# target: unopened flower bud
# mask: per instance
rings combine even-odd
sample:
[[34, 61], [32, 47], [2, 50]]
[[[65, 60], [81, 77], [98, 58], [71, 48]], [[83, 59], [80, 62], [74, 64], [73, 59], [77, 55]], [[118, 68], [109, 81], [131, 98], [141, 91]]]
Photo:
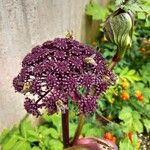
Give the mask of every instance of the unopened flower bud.
[[132, 42], [132, 38], [133, 26], [134, 22], [133, 15], [131, 11], [126, 12], [126, 11], [120, 8], [117, 10], [107, 18], [104, 24], [104, 33], [107, 39], [108, 40], [117, 45], [117, 50], [116, 57], [119, 59], [121, 59], [123, 56], [126, 50], [131, 47]]

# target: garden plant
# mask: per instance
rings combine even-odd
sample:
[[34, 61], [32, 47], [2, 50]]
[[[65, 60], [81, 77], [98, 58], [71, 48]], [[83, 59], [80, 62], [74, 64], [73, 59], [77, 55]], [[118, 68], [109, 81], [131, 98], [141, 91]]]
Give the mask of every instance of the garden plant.
[[[88, 18], [86, 18], [99, 21], [99, 26], [97, 37], [92, 37], [92, 41], [83, 44], [75, 40], [69, 32], [65, 38], [56, 38], [35, 47], [25, 57], [22, 62], [22, 67], [20, 72], [13, 80], [13, 84], [15, 91], [25, 95], [25, 99], [24, 106], [28, 114], [21, 120], [19, 124], [10, 129], [6, 129], [1, 133], [0, 142], [3, 150], [95, 150], [146, 150], [150, 149], [150, 22], [149, 18], [150, 10], [150, 2], [143, 0], [117, 0], [114, 2], [110, 2], [104, 7], [92, 1], [86, 6], [85, 12]], [[40, 124], [35, 126], [31, 122], [29, 118], [29, 113], [40, 118]]]

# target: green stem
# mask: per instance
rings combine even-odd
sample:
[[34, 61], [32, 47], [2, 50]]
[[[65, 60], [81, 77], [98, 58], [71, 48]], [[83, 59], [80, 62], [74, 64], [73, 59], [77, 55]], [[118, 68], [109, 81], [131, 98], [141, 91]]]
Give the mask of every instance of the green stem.
[[73, 139], [71, 143], [71, 146], [74, 145], [79, 138], [80, 135], [85, 121], [85, 117], [86, 118], [84, 114], [80, 114], [79, 116], [79, 120], [78, 125], [76, 129], [76, 131]]
[[66, 112], [62, 114], [62, 128], [63, 138], [64, 148], [70, 147], [69, 146], [69, 111], [67, 110], [64, 111]]
[[116, 65], [118, 62], [114, 61], [113, 61], [109, 64], [108, 69], [113, 70], [113, 69]]

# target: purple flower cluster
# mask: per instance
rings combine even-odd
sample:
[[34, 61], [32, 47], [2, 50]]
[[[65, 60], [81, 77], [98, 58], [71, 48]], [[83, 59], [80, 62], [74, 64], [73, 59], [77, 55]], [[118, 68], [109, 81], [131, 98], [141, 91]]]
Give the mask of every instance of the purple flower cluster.
[[[116, 82], [112, 71], [107, 69], [105, 62], [101, 54], [90, 47], [82, 44], [72, 39], [68, 38], [57, 38], [52, 41], [48, 41], [39, 46], [34, 47], [29, 54], [26, 55], [22, 62], [22, 68], [18, 76], [14, 78], [13, 83], [15, 90], [24, 94], [29, 94], [33, 96], [32, 98], [27, 97], [24, 104], [25, 108], [27, 112], [37, 116], [40, 115], [40, 108], [46, 108], [51, 115], [59, 110], [64, 111], [68, 103], [68, 99], [70, 96], [77, 105], [79, 109], [79, 113], [87, 114], [95, 111], [96, 107], [96, 102], [98, 99], [98, 97], [106, 91], [111, 83]], [[79, 87], [83, 88], [85, 92], [81, 95], [79, 91]], [[36, 98], [33, 97], [36, 96]]]

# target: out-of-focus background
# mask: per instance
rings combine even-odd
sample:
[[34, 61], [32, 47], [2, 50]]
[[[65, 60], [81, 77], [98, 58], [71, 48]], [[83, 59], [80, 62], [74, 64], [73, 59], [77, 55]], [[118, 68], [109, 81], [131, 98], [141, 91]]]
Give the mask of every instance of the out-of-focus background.
[[[18, 93], [16, 93], [12, 85], [12, 81], [14, 77], [18, 74], [21, 67], [21, 61], [26, 54], [30, 49], [36, 45], [41, 43], [49, 39], [52, 39], [56, 37], [63, 37], [67, 34], [67, 30], [73, 30], [73, 34], [74, 38], [81, 41], [85, 41], [85, 36], [88, 40], [87, 34], [88, 32], [93, 34], [94, 32], [90, 31], [91, 24], [87, 25], [85, 14], [85, 6], [90, 0], [0, 0], [0, 131], [5, 128], [11, 126], [19, 121], [25, 113], [23, 106], [24, 96]], [[107, 1], [105, 0], [97, 1], [103, 5]]]

